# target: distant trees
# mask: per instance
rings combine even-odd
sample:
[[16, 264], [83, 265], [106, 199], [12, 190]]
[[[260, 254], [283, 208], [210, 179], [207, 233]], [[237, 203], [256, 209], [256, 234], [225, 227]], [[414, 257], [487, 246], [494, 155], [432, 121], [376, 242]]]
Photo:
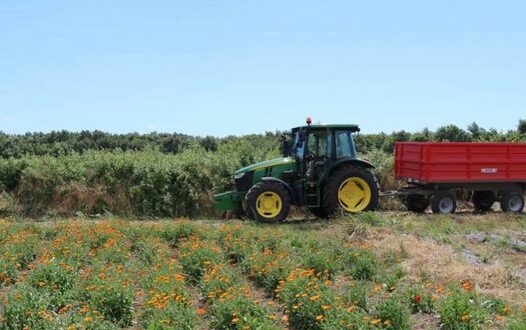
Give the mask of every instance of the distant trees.
[[455, 125], [448, 125], [438, 128], [435, 134], [435, 139], [438, 141], [461, 142], [471, 140], [467, 132], [460, 128]]
[[519, 120], [518, 128], [517, 129], [519, 134], [524, 135], [526, 135], [526, 120], [520, 119], [522, 120]]
[[[191, 147], [198, 146], [209, 152], [217, 152], [223, 144], [228, 144], [232, 149], [235, 145], [242, 150], [243, 163], [249, 163], [254, 159], [252, 147], [257, 150], [262, 144], [266, 148], [279, 146], [279, 132], [270, 132], [240, 137], [231, 136], [220, 138], [210, 136], [198, 137], [175, 133], [158, 133], [140, 134], [136, 133], [120, 134], [112, 134], [100, 131], [92, 131], [70, 132], [64, 130], [47, 133], [28, 133], [21, 135], [11, 135], [0, 132], [0, 158], [7, 159], [28, 156], [42, 156], [47, 155], [57, 157], [64, 155], [82, 154], [88, 151], [98, 151], [119, 152], [156, 150], [166, 154], [178, 154]], [[379, 150], [389, 153], [393, 152], [395, 142], [404, 141], [448, 141], [452, 142], [471, 141], [526, 141], [526, 120], [520, 120], [516, 131], [500, 132], [495, 129], [484, 129], [474, 122], [468, 126], [466, 130], [454, 125], [439, 127], [435, 132], [426, 128], [419, 132], [411, 133], [403, 130], [390, 133], [368, 134], [359, 134], [354, 138], [360, 151]], [[246, 145], [251, 147], [245, 150]]]

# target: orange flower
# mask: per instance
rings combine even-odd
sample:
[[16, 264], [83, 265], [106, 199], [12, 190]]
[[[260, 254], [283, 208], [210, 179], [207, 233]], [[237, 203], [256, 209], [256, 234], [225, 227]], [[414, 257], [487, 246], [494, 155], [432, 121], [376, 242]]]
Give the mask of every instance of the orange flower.
[[202, 316], [206, 314], [206, 310], [204, 308], [200, 308], [198, 311], [198, 313], [201, 317]]
[[465, 290], [469, 292], [471, 292], [473, 289], [473, 285], [468, 281], [464, 281], [462, 285]]
[[464, 314], [461, 319], [462, 321], [466, 322], [470, 320], [470, 315], [466, 314]]

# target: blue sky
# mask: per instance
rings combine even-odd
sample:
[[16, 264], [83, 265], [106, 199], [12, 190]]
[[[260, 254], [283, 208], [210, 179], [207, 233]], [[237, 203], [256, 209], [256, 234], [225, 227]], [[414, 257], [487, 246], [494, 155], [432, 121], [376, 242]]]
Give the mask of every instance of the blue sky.
[[519, 118], [526, 118], [526, 1], [374, 1], [226, 1], [144, 1], [122, 0], [60, 1], [3, 0], [0, 4], [0, 130], [10, 133], [33, 131], [99, 129], [112, 132], [156, 131], [219, 136], [281, 130], [302, 124], [307, 114], [324, 123], [358, 123], [365, 132], [402, 130], [413, 131], [454, 123], [464, 128], [474, 120], [486, 128], [514, 129]]

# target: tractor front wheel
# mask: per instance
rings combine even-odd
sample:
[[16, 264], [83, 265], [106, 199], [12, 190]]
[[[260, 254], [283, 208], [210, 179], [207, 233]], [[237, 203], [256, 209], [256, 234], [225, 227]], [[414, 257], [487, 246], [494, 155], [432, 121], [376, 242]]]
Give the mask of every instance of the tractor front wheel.
[[249, 217], [261, 222], [270, 223], [280, 222], [287, 218], [290, 210], [291, 202], [291, 197], [287, 190], [282, 184], [275, 182], [260, 182], [252, 187], [248, 192], [245, 198], [245, 201], [247, 209], [247, 214]]
[[374, 211], [379, 202], [379, 187], [378, 182], [374, 175], [365, 168], [350, 166], [346, 166], [335, 171], [325, 186], [323, 197], [323, 203], [326, 214], [331, 217], [335, 216], [340, 210], [344, 213], [356, 213], [364, 211]]

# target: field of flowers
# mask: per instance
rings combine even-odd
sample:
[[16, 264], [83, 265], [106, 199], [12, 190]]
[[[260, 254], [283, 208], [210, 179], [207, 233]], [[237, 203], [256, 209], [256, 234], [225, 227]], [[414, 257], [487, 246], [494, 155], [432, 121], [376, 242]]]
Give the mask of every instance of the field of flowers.
[[328, 238], [320, 237], [315, 230], [275, 226], [263, 226], [247, 223], [211, 224], [182, 221], [143, 224], [117, 221], [85, 222], [70, 221], [51, 224], [34, 224], [0, 223], [0, 329], [321, 329], [410, 329], [427, 320], [425, 328], [462, 329], [526, 329], [526, 310], [521, 306], [508, 305], [504, 301], [479, 294], [472, 282], [450, 283], [433, 283], [411, 279], [400, 265], [404, 255], [393, 254], [378, 256], [369, 244], [334, 237]]

